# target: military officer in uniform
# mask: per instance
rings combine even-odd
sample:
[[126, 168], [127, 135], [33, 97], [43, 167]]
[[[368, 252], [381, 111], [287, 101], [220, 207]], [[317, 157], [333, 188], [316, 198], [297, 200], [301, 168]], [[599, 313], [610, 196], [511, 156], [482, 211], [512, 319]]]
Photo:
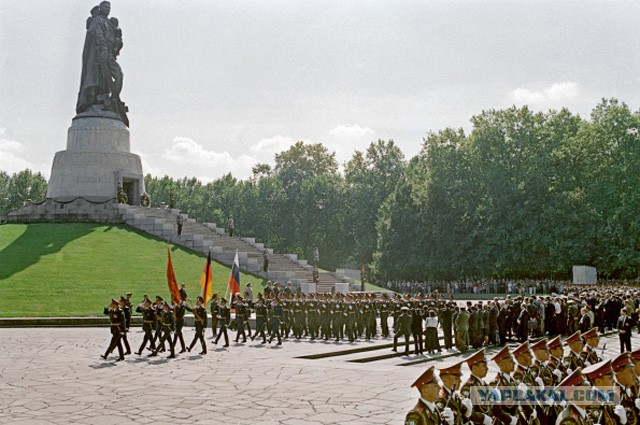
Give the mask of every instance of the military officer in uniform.
[[[516, 369], [513, 374], [514, 380], [517, 384], [520, 391], [525, 392], [531, 387], [536, 386], [535, 378], [530, 367], [531, 366], [532, 358], [528, 340], [526, 340], [513, 350], [513, 356], [518, 364]], [[526, 419], [525, 423], [532, 424], [539, 424], [538, 412], [535, 406], [520, 405], [520, 413], [521, 419]]]
[[411, 333], [411, 329], [412, 317], [409, 313], [409, 308], [405, 306], [401, 307], [401, 313], [398, 317], [397, 321], [394, 325], [394, 339], [392, 351], [397, 352], [397, 345], [399, 337], [403, 336], [405, 344], [405, 355], [409, 355], [409, 342]]
[[123, 311], [119, 307], [119, 303], [114, 299], [112, 299], [109, 307], [104, 307], [104, 314], [109, 315], [110, 323], [110, 328], [112, 337], [108, 348], [102, 358], [106, 360], [110, 354], [117, 346], [119, 356], [117, 361], [121, 361], [125, 359], [121, 340], [125, 330], [125, 319]]
[[202, 348], [200, 355], [203, 355], [207, 353], [206, 345], [204, 339], [204, 331], [206, 327], [207, 321], [207, 316], [206, 309], [204, 306], [204, 300], [201, 296], [197, 296], [196, 307], [192, 309], [186, 305], [186, 309], [193, 312], [194, 316], [195, 334], [193, 339], [188, 349], [189, 353], [199, 339], [200, 340]]
[[180, 302], [174, 306], [175, 331], [174, 336], [173, 343], [174, 347], [179, 340], [181, 347], [180, 353], [184, 353], [186, 350], [183, 333], [182, 332], [184, 325], [184, 317], [186, 310], [186, 298], [183, 298]]
[[255, 331], [251, 339], [254, 340], [258, 336], [262, 336], [262, 344], [266, 343], [266, 337], [265, 330], [268, 310], [264, 303], [264, 299], [259, 295], [255, 303], [255, 314], [256, 320]]
[[458, 361], [454, 363], [444, 365], [439, 370], [439, 375], [442, 385], [442, 399], [444, 408], [451, 408], [454, 413], [454, 424], [459, 425], [466, 424], [472, 411], [472, 402], [468, 399], [464, 399], [460, 396], [459, 391], [461, 384], [461, 367], [462, 361]]
[[624, 352], [613, 359], [611, 366], [615, 376], [616, 385], [620, 388], [621, 404], [625, 409], [628, 425], [637, 425], [640, 408], [640, 398], [638, 398], [637, 375], [629, 352]]
[[141, 355], [148, 341], [149, 342], [151, 350], [155, 350], [155, 345], [153, 335], [153, 328], [156, 321], [156, 313], [155, 309], [151, 307], [151, 300], [145, 298], [140, 306], [137, 307], [136, 312], [142, 313], [144, 337], [141, 345], [136, 355]]
[[270, 344], [273, 340], [274, 336], [277, 337], [278, 341], [277, 345], [282, 345], [282, 340], [280, 332], [280, 325], [284, 317], [284, 312], [278, 297], [276, 297], [273, 301], [271, 312], [271, 319], [270, 317], [271, 325], [271, 330], [270, 337], [268, 343]]
[[227, 299], [222, 298], [219, 305], [217, 318], [220, 326], [219, 331], [215, 340], [214, 339], [214, 344], [218, 344], [217, 343], [223, 334], [226, 341], [224, 347], [229, 347], [229, 339], [227, 331], [230, 321], [230, 310], [227, 306]]
[[569, 374], [579, 368], [581, 369], [585, 366], [583, 354], [584, 346], [579, 329], [578, 331], [568, 337], [565, 341], [565, 343], [569, 348], [569, 352], [564, 358], [564, 363], [568, 374]]
[[[470, 397], [472, 387], [482, 387], [487, 388], [487, 385], [484, 380], [488, 372], [488, 368], [484, 349], [481, 349], [465, 360], [471, 371], [471, 374], [467, 381], [462, 385], [460, 392], [461, 396], [465, 399], [469, 399]], [[469, 419], [472, 423], [476, 424], [491, 425], [493, 420], [491, 416], [491, 406], [477, 404], [472, 406], [471, 412]]]
[[435, 374], [434, 367], [431, 366], [411, 385], [419, 391], [420, 396], [416, 405], [406, 416], [405, 421], [405, 425], [436, 425], [441, 424], [454, 425], [454, 413], [450, 407], [444, 408], [440, 396], [441, 387]]
[[125, 355], [131, 354], [131, 351], [127, 336], [130, 327], [131, 319], [131, 310], [127, 298], [121, 296], [119, 300], [119, 307], [123, 312], [125, 320], [124, 321], [124, 331], [122, 336], [122, 340], [124, 344], [124, 348], [126, 349]]
[[[499, 371], [494, 379], [490, 384], [491, 387], [515, 387], [516, 384], [511, 375], [515, 368], [515, 362], [511, 354], [509, 347], [505, 345], [501, 350], [492, 357], [491, 361], [495, 362], [499, 366]], [[518, 420], [518, 407], [514, 404], [495, 405], [492, 409], [492, 413], [498, 423], [502, 425], [516, 425]]]
[[554, 376], [554, 385], [558, 385], [567, 375], [567, 370], [562, 360], [564, 350], [561, 343], [560, 336], [557, 336], [548, 341], [547, 346], [549, 350], [549, 357], [548, 366], [552, 369]]
[[[556, 425], [591, 425], [594, 423], [583, 406], [579, 406], [573, 402], [573, 397], [569, 394], [569, 402], [563, 402], [563, 410], [559, 413], [556, 421]], [[582, 374], [582, 370], [578, 368], [561, 381], [559, 385], [555, 388], [556, 392], [561, 390], [570, 391], [571, 387], [587, 386], [588, 384]]]
[[[175, 358], [174, 345], [171, 333], [174, 329], [174, 319], [173, 312], [171, 311], [169, 303], [165, 301], [163, 305], [162, 318], [162, 333], [160, 339], [159, 345], [163, 345], [165, 341], [169, 343], [170, 351], [171, 355], [167, 358]], [[151, 353], [149, 357], [157, 356], [159, 350], [157, 349]]]
[[[594, 423], [605, 425], [627, 425], [627, 420], [626, 411], [622, 405], [613, 406], [609, 404], [597, 401], [595, 403], [586, 407], [587, 413]], [[609, 359], [586, 367], [582, 372], [584, 376], [588, 379], [595, 388], [603, 391], [603, 392], [614, 386], [614, 375], [611, 366], [611, 360]]]
[[602, 358], [597, 354], [596, 350], [598, 347], [599, 341], [600, 339], [598, 335], [598, 328], [594, 327], [585, 332], [582, 336], [584, 343], [584, 351], [585, 365], [591, 365], [602, 361]]
[[212, 296], [210, 308], [211, 316], [211, 323], [212, 335], [214, 339], [217, 335], [218, 313], [219, 304], [218, 303], [218, 296], [215, 292]]

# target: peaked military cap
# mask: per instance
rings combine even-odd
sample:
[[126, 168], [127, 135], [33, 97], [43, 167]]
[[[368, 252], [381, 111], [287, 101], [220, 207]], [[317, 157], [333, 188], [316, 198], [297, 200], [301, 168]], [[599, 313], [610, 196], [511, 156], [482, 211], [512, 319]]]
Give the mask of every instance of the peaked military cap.
[[578, 330], [573, 334], [566, 338], [565, 343], [568, 344], [572, 343], [573, 342], [579, 341], [581, 337], [581, 332]]
[[589, 366], [583, 369], [583, 373], [593, 384], [593, 380], [605, 375], [613, 372], [611, 366], [611, 359], [608, 359]]
[[498, 362], [512, 356], [509, 348], [506, 344], [500, 351], [493, 356], [491, 360], [495, 362]]
[[484, 348], [482, 348], [475, 353], [470, 356], [466, 361], [469, 367], [471, 367], [477, 363], [482, 362], [486, 362], [485, 356], [485, 352]]
[[427, 384], [438, 380], [434, 372], [435, 368], [431, 365], [412, 385], [412, 387], [415, 387], [419, 389], [423, 386]]
[[631, 354], [628, 352], [624, 352], [616, 357], [612, 360], [611, 365], [612, 370], [616, 373], [624, 368], [629, 366], [634, 367], [634, 365], [631, 358]]
[[529, 346], [528, 340], [527, 340], [517, 347], [516, 347], [512, 353], [514, 357], [517, 357], [529, 351], [530, 347]]

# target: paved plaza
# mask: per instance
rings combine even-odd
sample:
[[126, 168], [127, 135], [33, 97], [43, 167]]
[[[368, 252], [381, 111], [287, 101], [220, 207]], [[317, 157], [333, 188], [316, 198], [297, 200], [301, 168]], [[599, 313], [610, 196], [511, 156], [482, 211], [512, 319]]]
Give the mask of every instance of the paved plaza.
[[[206, 337], [211, 351], [205, 356], [189, 353], [179, 354], [177, 359], [166, 359], [167, 352], [153, 358], [131, 355], [123, 362], [115, 362], [115, 355], [105, 362], [98, 356], [104, 352], [110, 337], [108, 328], [16, 328], [0, 330], [0, 424], [121, 424], [125, 423], [156, 424], [306, 424], [400, 424], [417, 399], [417, 391], [409, 386], [428, 365], [452, 360], [461, 356], [425, 363], [414, 362], [429, 357], [411, 355], [364, 362], [353, 361], [392, 353], [387, 348], [315, 359], [299, 357], [388, 344], [392, 339], [377, 339], [371, 342], [341, 343], [285, 340], [282, 347], [264, 346], [256, 342], [220, 348], [211, 345], [210, 330]], [[617, 335], [602, 338], [601, 344], [607, 344], [604, 356], [618, 354]], [[136, 327], [129, 336], [134, 352], [138, 347], [144, 334]], [[489, 380], [496, 374], [495, 364], [490, 363]], [[190, 327], [185, 333], [188, 344], [194, 333]]]

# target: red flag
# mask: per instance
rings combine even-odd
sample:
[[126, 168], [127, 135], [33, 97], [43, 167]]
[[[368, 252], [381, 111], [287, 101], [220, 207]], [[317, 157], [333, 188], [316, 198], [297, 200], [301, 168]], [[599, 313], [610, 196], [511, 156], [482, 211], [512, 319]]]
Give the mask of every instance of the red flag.
[[234, 259], [231, 270], [229, 281], [229, 288], [231, 300], [232, 300], [234, 295], [240, 293], [240, 270], [239, 266], [238, 249], [236, 251]]
[[204, 306], [211, 299], [213, 294], [212, 283], [212, 276], [211, 255], [211, 251], [209, 251], [206, 264], [201, 277], [201, 286], [203, 289], [203, 294], [202, 296], [204, 300]]
[[167, 278], [169, 290], [171, 294], [173, 304], [179, 304], [182, 300], [173, 268], [170, 251], [168, 247], [168, 257], [167, 274]]

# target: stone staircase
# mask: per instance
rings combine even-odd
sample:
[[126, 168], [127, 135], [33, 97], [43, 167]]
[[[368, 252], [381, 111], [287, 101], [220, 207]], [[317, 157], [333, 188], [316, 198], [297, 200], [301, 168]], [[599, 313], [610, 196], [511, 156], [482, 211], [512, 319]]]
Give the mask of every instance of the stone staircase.
[[[126, 224], [137, 229], [200, 253], [205, 254], [211, 249], [213, 259], [227, 265], [231, 265], [237, 249], [241, 270], [284, 285], [290, 281], [295, 288], [304, 283], [313, 282], [312, 272], [314, 268], [305, 260], [298, 259], [296, 254], [277, 254], [252, 238], [229, 237], [224, 228], [217, 227], [215, 223], [199, 223], [177, 209], [147, 208], [121, 204], [116, 206]], [[331, 293], [337, 283], [352, 283], [347, 279], [338, 277], [332, 273], [320, 271], [316, 293]], [[269, 271], [265, 273], [263, 269], [263, 256], [266, 249], [268, 253], [269, 263]], [[183, 219], [183, 227], [181, 236], [177, 236], [177, 218], [180, 214]]]

